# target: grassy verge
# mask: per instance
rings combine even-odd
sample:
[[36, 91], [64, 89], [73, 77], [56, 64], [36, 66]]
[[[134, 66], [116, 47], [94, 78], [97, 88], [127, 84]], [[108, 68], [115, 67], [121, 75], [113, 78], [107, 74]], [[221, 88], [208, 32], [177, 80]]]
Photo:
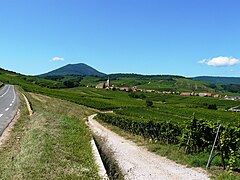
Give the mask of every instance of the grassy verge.
[[[180, 164], [187, 165], [185, 166], [192, 167], [198, 167], [205, 168], [209, 156], [209, 152], [196, 153], [192, 154], [184, 155], [184, 149], [180, 148], [176, 145], [166, 144], [162, 144], [156, 143], [147, 139], [145, 139], [141, 136], [132, 134], [117, 127], [104, 122], [98, 119], [98, 121], [106, 127], [123, 137], [130, 140], [134, 142], [140, 146], [142, 146], [150, 151], [165, 157], [174, 161]], [[235, 180], [240, 179], [240, 174], [235, 172], [233, 174], [229, 174], [225, 171], [221, 170], [223, 169], [218, 167], [221, 166], [221, 162], [220, 157], [216, 157], [213, 161], [210, 170], [208, 171], [211, 175], [211, 178], [214, 179], [229, 180], [227, 179]]]
[[0, 80], [0, 91], [4, 86], [4, 85]]
[[28, 94], [28, 97], [32, 104], [35, 113], [30, 117], [24, 101], [21, 95], [20, 112], [21, 114], [12, 131], [11, 136], [7, 142], [0, 148], [0, 162], [1, 166], [0, 171], [0, 179], [99, 179], [97, 167], [95, 164], [90, 143], [91, 136], [89, 130], [84, 123], [83, 119], [94, 112], [93, 110], [64, 101], [39, 95], [32, 94]]

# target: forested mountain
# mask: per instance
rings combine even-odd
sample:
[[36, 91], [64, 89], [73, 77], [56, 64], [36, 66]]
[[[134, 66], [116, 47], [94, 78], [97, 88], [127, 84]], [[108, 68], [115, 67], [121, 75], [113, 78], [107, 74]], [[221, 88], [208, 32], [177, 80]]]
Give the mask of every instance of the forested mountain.
[[240, 84], [240, 77], [221, 77], [205, 76], [200, 76], [192, 78], [195, 80], [199, 80], [207, 82], [215, 83], [220, 84]]
[[38, 77], [56, 76], [72, 75], [89, 76], [105, 76], [105, 74], [101, 72], [100, 72], [93, 68], [83, 63], [80, 63], [76, 64], [69, 64], [65, 66], [59, 68], [44, 74], [38, 75]]

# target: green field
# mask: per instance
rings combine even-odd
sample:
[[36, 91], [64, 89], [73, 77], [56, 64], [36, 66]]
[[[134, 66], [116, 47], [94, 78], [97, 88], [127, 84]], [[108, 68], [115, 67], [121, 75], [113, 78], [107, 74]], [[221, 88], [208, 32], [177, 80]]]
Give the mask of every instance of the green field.
[[[54, 83], [58, 84], [58, 82], [49, 80], [41, 79], [33, 77], [26, 77], [22, 75], [10, 73], [4, 73], [0, 74], [0, 81], [7, 83], [20, 85], [24, 90], [59, 98], [65, 100], [71, 101], [72, 102], [101, 110], [112, 110], [114, 109], [117, 114], [142, 118], [148, 120], [157, 120], [155, 121], [169, 120], [177, 122], [185, 122], [192, 118], [194, 112], [198, 119], [204, 119], [212, 121], [220, 121], [224, 123], [235, 124], [239, 123], [240, 117], [239, 113], [227, 112], [225, 110], [240, 104], [238, 101], [222, 100], [205, 97], [188, 97], [177, 95], [166, 95], [154, 93], [143, 93], [146, 97], [143, 99], [129, 97], [129, 93], [120, 91], [109, 91], [101, 89], [82, 87], [59, 89], [53, 89], [47, 88], [48, 84]], [[147, 108], [145, 101], [150, 99], [154, 104], [152, 108]], [[206, 108], [212, 104], [216, 104], [218, 110], [210, 110]], [[89, 77], [88, 80], [96, 79], [96, 77]], [[151, 78], [160, 78], [154, 76]], [[118, 83], [122, 83], [120, 79]]]
[[[67, 88], [56, 89], [60, 82], [29, 77], [31, 80], [22, 75], [7, 73], [1, 73], [0, 80], [5, 83], [16, 84], [20, 86], [26, 91], [45, 95], [57, 98], [100, 110], [113, 110], [114, 114], [99, 114], [98, 118], [108, 123], [121, 128], [133, 134], [141, 135], [147, 139], [155, 140], [161, 144], [174, 144], [180, 148], [183, 147], [188, 149], [188, 153], [192, 153], [209, 152], [215, 136], [217, 125], [222, 124], [220, 139], [215, 151], [221, 153], [228, 170], [232, 171], [233, 168], [239, 167], [239, 153], [240, 142], [239, 138], [240, 134], [240, 113], [228, 112], [227, 109], [240, 105], [239, 101], [234, 101], [219, 99], [208, 97], [187, 97], [179, 95], [167, 95], [155, 93], [146, 93], [138, 92], [133, 96], [132, 92], [115, 91], [83, 87]], [[181, 77], [158, 76], [132, 77], [135, 75], [128, 75], [131, 77], [116, 75], [111, 82], [118, 86], [132, 86], [136, 85], [139, 87], [160, 90], [193, 90], [195, 87], [195, 91], [214, 91], [211, 89], [207, 88], [207, 84], [199, 81], [195, 81]], [[95, 84], [105, 81], [105, 78], [91, 77], [84, 77], [81, 82], [86, 84], [90, 83]], [[146, 106], [146, 101], [150, 101], [154, 104], [150, 107]], [[50, 83], [57, 83], [53, 86], [46, 85]]]

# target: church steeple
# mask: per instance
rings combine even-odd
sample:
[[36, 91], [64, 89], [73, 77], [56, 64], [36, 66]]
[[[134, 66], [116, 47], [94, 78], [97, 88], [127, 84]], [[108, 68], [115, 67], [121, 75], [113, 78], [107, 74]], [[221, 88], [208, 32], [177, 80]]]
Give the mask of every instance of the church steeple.
[[106, 83], [106, 87], [110, 87], [110, 80], [108, 75], [108, 79]]

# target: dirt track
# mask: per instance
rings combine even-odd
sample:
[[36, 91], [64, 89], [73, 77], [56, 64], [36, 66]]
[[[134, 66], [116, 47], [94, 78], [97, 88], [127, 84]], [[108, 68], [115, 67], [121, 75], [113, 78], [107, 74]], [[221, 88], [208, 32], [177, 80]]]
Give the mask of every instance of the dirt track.
[[192, 168], [188, 168], [182, 165], [177, 164], [174, 162], [165, 158], [152, 153], [138, 146], [132, 142], [123, 138], [104, 127], [92, 118], [96, 115], [93, 115], [88, 117], [89, 125], [93, 132], [105, 138], [106, 138], [108, 146], [111, 148], [114, 153], [114, 155], [119, 164], [126, 179], [133, 180], [159, 180], [159, 179], [163, 180], [167, 179], [172, 180], [182, 180], [180, 179], [189, 180], [200, 180], [209, 179], [207, 175], [205, 174], [203, 170]]

